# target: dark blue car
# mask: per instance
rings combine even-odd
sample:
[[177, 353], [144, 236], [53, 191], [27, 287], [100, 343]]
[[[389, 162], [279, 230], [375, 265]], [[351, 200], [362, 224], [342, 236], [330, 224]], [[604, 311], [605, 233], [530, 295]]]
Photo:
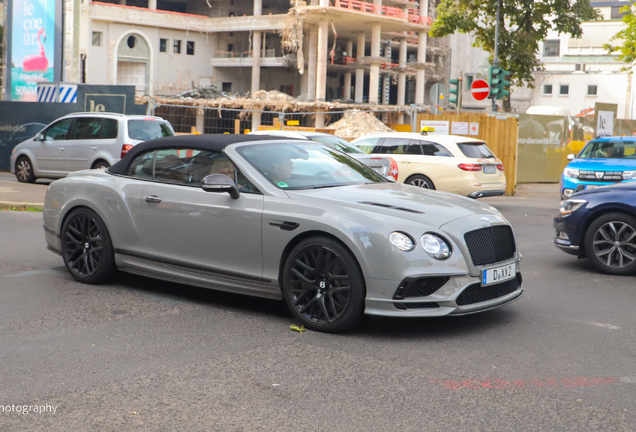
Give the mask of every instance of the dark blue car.
[[636, 273], [636, 182], [625, 182], [600, 188], [580, 191], [561, 203], [559, 214], [554, 218], [553, 225], [556, 230], [554, 242], [557, 247], [566, 252], [582, 258], [587, 257], [592, 265], [600, 271], [608, 274], [621, 275]]
[[564, 170], [561, 179], [560, 191], [564, 199], [570, 196], [578, 190], [595, 188], [623, 181], [636, 180], [636, 137], [602, 137], [590, 141], [577, 156], [569, 154], [568, 159], [572, 160]]

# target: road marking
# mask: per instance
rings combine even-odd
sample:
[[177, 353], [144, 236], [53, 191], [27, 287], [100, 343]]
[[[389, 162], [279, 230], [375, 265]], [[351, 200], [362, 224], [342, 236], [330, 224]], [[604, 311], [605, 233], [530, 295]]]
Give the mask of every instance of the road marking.
[[523, 387], [546, 387], [577, 388], [588, 387], [607, 384], [613, 384], [621, 382], [628, 383], [636, 383], [636, 377], [623, 377], [619, 379], [612, 377], [580, 377], [559, 379], [552, 377], [547, 377], [542, 379], [517, 380], [507, 381], [500, 379], [485, 379], [481, 380], [471, 379], [462, 381], [448, 380], [432, 380], [433, 383], [440, 383], [450, 390], [457, 390], [462, 388], [481, 389], [509, 389]]
[[612, 330], [620, 330], [621, 328], [620, 326], [616, 326], [614, 325], [596, 322], [585, 321], [581, 321], [581, 322], [586, 324], [591, 325], [602, 328], [604, 328]]
[[36, 275], [48, 275], [61, 276], [64, 272], [65, 274], [65, 270], [61, 269], [58, 270], [54, 269], [43, 269], [41, 270], [32, 270], [14, 274], [7, 276], [11, 278], [20, 277], [22, 277]]

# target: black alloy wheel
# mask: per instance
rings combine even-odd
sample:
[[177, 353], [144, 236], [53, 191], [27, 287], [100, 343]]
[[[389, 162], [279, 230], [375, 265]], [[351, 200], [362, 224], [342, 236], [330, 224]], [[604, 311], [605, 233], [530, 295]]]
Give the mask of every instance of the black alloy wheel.
[[291, 252], [285, 266], [283, 278], [283, 289], [286, 301], [292, 312], [301, 323], [308, 328], [325, 332], [338, 332], [350, 329], [360, 322], [364, 309], [365, 288], [362, 272], [353, 254], [341, 243], [326, 237], [313, 237], [300, 242]]
[[72, 276], [78, 281], [91, 284], [105, 282], [113, 276], [115, 269], [114, 254], [110, 236], [102, 219], [93, 210], [82, 208], [73, 211], [68, 217], [63, 226], [61, 234], [62, 248], [62, 253], [65, 264]]
[[432, 181], [427, 177], [423, 175], [415, 175], [408, 179], [407, 184], [426, 189], [430, 189], [435, 190], [435, 187]]
[[627, 275], [636, 273], [636, 218], [622, 213], [610, 213], [601, 216], [592, 223], [588, 229], [585, 239], [586, 252], [592, 264], [602, 272], [617, 275]]
[[23, 156], [17, 159], [15, 170], [16, 177], [19, 182], [28, 183], [34, 183], [36, 179], [30, 159], [25, 156]]

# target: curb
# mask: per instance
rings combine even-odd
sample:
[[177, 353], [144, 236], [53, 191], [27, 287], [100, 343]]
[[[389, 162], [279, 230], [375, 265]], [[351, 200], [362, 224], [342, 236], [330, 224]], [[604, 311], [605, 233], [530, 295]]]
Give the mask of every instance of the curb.
[[20, 202], [0, 201], [0, 210], [25, 210], [29, 208], [37, 208], [41, 209], [44, 207], [44, 203], [28, 203]]

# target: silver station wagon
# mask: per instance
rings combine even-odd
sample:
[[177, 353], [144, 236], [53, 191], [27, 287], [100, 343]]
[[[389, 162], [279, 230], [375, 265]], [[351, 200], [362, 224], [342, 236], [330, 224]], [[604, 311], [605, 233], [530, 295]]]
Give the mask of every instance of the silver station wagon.
[[65, 265], [76, 280], [87, 283], [105, 282], [118, 270], [181, 283], [286, 301], [295, 318], [307, 328], [328, 332], [344, 331], [357, 325], [364, 314], [400, 317], [429, 317], [475, 313], [507, 304], [522, 296], [520, 261], [512, 228], [495, 208], [468, 198], [391, 182], [346, 154], [316, 142], [268, 136], [204, 135], [162, 138], [137, 145], [110, 169], [79, 171], [50, 184], [44, 207], [44, 231], [49, 248], [63, 256]]

